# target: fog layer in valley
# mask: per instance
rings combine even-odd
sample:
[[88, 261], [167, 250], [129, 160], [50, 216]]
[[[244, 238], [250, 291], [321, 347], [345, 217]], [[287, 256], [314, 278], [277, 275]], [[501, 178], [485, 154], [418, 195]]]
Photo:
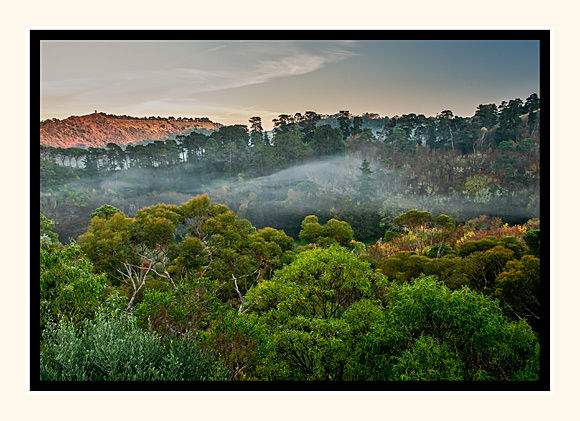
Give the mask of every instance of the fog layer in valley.
[[[517, 222], [539, 215], [538, 201], [533, 202], [533, 206], [518, 206], [510, 196], [499, 196], [493, 192], [470, 198], [433, 192], [421, 194], [410, 192], [399, 170], [387, 168], [379, 162], [370, 161], [370, 191], [363, 191], [364, 185], [360, 159], [343, 155], [314, 160], [284, 169], [267, 176], [245, 179], [243, 173], [231, 179], [219, 179], [211, 174], [202, 166], [177, 167], [165, 169], [132, 169], [116, 173], [105, 178], [87, 178], [67, 184], [60, 189], [60, 193], [41, 197], [41, 210], [57, 222], [57, 229], [65, 241], [74, 238], [87, 229], [91, 211], [105, 202], [119, 208], [131, 217], [141, 208], [159, 203], [180, 204], [199, 194], [208, 194], [213, 201], [225, 204], [241, 217], [249, 219], [258, 229], [268, 225], [283, 230], [296, 238], [300, 228], [300, 222], [306, 215], [315, 214], [323, 221], [333, 217], [346, 220], [353, 219], [352, 212], [363, 205], [361, 212], [381, 225], [370, 237], [380, 236], [386, 221], [399, 211], [415, 208], [428, 210], [435, 214], [446, 213], [461, 220], [482, 214], [499, 215], [506, 221]], [[538, 196], [538, 187], [526, 192], [526, 196]]]

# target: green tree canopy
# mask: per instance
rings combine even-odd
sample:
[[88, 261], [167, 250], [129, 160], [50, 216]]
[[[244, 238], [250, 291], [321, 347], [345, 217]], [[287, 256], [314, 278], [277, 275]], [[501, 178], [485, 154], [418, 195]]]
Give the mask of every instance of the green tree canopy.
[[473, 381], [484, 380], [533, 380], [539, 377], [539, 347], [537, 338], [527, 323], [522, 320], [513, 323], [505, 317], [497, 301], [467, 289], [452, 292], [440, 282], [431, 277], [419, 277], [413, 283], [392, 287], [385, 306], [384, 316], [375, 322], [366, 336], [359, 343], [355, 353], [359, 355], [357, 372], [360, 379], [387, 380], [463, 380]]
[[393, 226], [400, 228], [408, 228], [414, 230], [421, 226], [429, 225], [433, 222], [433, 218], [428, 211], [419, 211], [415, 208], [404, 213], [393, 219]]
[[519, 260], [514, 260], [507, 262], [504, 271], [497, 276], [493, 296], [499, 299], [502, 306], [509, 315], [515, 318], [525, 318], [532, 326], [537, 327], [541, 317], [540, 302], [540, 260], [534, 256], [526, 255]]
[[104, 301], [107, 282], [106, 276], [95, 273], [93, 266], [76, 243], [71, 244], [63, 247], [54, 249], [40, 248], [40, 325], [43, 329], [48, 322], [57, 322], [62, 319], [77, 323], [94, 316], [97, 309]]
[[325, 246], [335, 243], [345, 246], [350, 246], [353, 239], [354, 232], [347, 222], [331, 219], [324, 225], [322, 225], [318, 222], [318, 218], [314, 215], [308, 215], [302, 222], [299, 237], [302, 241], [306, 241], [310, 243]]
[[54, 225], [55, 225], [53, 221], [47, 218], [40, 212], [40, 242], [41, 246], [57, 246], [61, 244], [58, 240], [58, 235], [53, 231]]
[[335, 246], [325, 249], [315, 249], [299, 254], [294, 262], [275, 273], [271, 281], [264, 281], [250, 290], [246, 297], [250, 316], [257, 315], [260, 326], [267, 332], [273, 348], [263, 369], [266, 376], [272, 379], [284, 378], [296, 380], [339, 380], [344, 379], [356, 336], [365, 334], [367, 320], [375, 317], [379, 305], [377, 298], [384, 285], [384, 278], [373, 271], [367, 263], [362, 262], [345, 249]]
[[[88, 231], [79, 238], [80, 244], [97, 269], [108, 274], [116, 286], [123, 285], [130, 299], [127, 305], [127, 311], [132, 308], [146, 286], [159, 287], [162, 283], [176, 290], [180, 281], [194, 274], [224, 283], [218, 294], [223, 300], [240, 298], [258, 279], [269, 279], [275, 270], [294, 259], [294, 241], [281, 231], [269, 228], [258, 231], [246, 220], [239, 218], [224, 205], [214, 204], [206, 195], [196, 197], [179, 206], [160, 204], [140, 209], [133, 219], [120, 213], [115, 213], [106, 220], [97, 214], [91, 221]], [[331, 234], [338, 238], [341, 234], [339, 225]]]
[[90, 216], [93, 218], [97, 216], [104, 219], [108, 219], [117, 213], [124, 215], [119, 209], [108, 204], [105, 204], [96, 209]]
[[540, 257], [540, 229], [531, 229], [526, 232], [523, 238], [531, 253], [536, 257]]

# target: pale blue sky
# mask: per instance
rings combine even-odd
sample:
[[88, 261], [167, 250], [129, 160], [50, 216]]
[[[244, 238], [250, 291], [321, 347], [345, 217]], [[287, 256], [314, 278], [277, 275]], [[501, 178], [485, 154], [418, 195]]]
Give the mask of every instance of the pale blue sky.
[[104, 42], [43, 41], [41, 45], [41, 119], [88, 114], [97, 109], [106, 113], [145, 116], [206, 117], [225, 124], [245, 123], [254, 115], [262, 116], [265, 128], [271, 128], [271, 119], [282, 113], [292, 114], [312, 110], [322, 113], [333, 113], [346, 108], [355, 114], [374, 112], [389, 116], [413, 112], [434, 115], [441, 110], [450, 109], [459, 115], [472, 115], [478, 104], [502, 101], [517, 97], [524, 99], [530, 94], [539, 90], [539, 41], [214, 41]]

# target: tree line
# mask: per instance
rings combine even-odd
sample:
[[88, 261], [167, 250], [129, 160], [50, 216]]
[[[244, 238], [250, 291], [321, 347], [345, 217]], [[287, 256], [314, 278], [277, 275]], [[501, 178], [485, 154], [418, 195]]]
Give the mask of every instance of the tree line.
[[353, 116], [346, 110], [341, 111], [336, 118], [322, 119], [321, 115], [312, 111], [293, 115], [282, 114], [273, 120], [274, 128], [271, 135], [264, 131], [261, 118], [257, 116], [251, 118], [248, 125], [223, 126], [209, 134], [194, 132], [163, 141], [156, 141], [145, 144], [129, 145], [124, 149], [111, 142], [104, 148], [56, 148], [40, 145], [40, 157], [45, 160], [51, 160], [62, 166], [83, 169], [86, 176], [102, 175], [131, 168], [162, 168], [204, 162], [210, 169], [233, 176], [238, 174], [263, 175], [308, 159], [344, 153], [350, 143], [365, 141], [375, 143], [385, 151], [386, 165], [398, 166], [406, 156], [411, 155], [420, 147], [451, 150], [463, 154], [496, 149], [506, 141], [517, 147], [521, 140], [537, 138], [540, 100], [536, 94], [531, 94], [524, 103], [520, 98], [499, 104], [480, 104], [472, 117], [455, 116], [451, 110], [445, 110], [433, 117], [411, 114], [380, 119], [383, 126], [379, 129], [370, 129], [372, 119], [361, 116]]

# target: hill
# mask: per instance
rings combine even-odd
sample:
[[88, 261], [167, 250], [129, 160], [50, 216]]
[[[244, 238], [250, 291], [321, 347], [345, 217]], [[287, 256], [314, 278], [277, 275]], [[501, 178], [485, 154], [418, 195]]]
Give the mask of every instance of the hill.
[[80, 116], [72, 116], [62, 120], [56, 119], [45, 120], [40, 122], [40, 144], [55, 147], [102, 147], [111, 142], [121, 145], [133, 144], [145, 141], [161, 140], [188, 133], [195, 129], [203, 129], [210, 130], [217, 129], [223, 125], [211, 121], [207, 118], [200, 118], [148, 117], [140, 118], [123, 115], [121, 116], [94, 112], [96, 113]]

